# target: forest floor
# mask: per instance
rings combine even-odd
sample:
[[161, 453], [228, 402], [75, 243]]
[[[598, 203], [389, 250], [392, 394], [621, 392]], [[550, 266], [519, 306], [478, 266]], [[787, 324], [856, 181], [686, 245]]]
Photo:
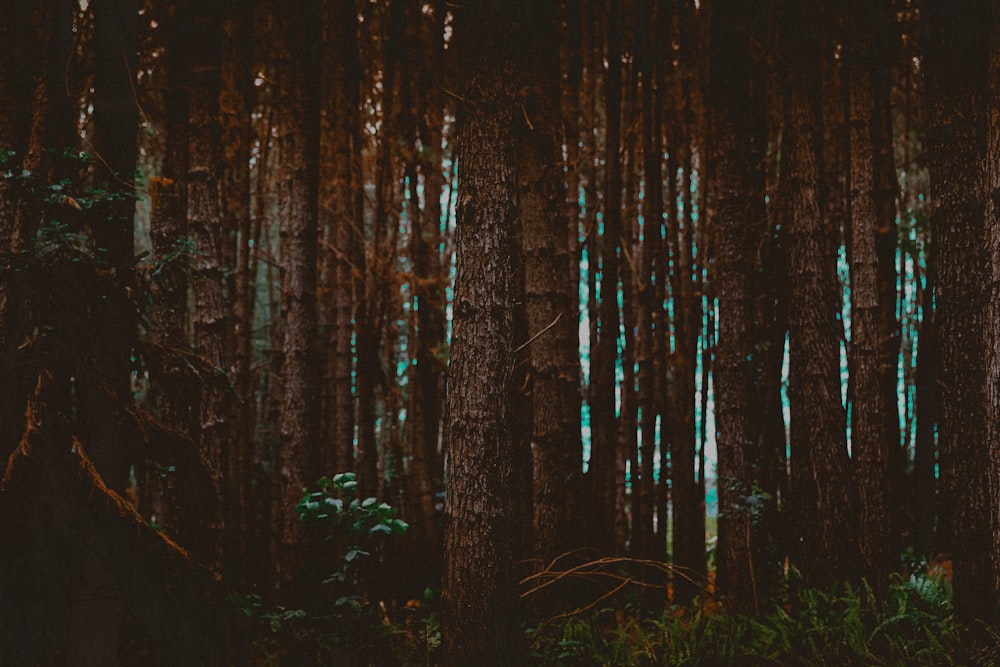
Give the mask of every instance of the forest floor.
[[[795, 586], [793, 573], [771, 603], [762, 603], [757, 614], [732, 614], [709, 596], [688, 606], [668, 606], [654, 612], [649, 598], [641, 599], [642, 587], [610, 597], [583, 613], [556, 614], [525, 629], [532, 664], [573, 666], [732, 665], [901, 665], [1000, 665], [1000, 631], [982, 622], [963, 627], [952, 615], [949, 563], [939, 561], [905, 574], [895, 574], [887, 596], [879, 601], [868, 587], [837, 586], [826, 591]], [[260, 666], [339, 664], [337, 658], [352, 658], [351, 664], [390, 665], [438, 665], [441, 641], [437, 599], [429, 590], [425, 598], [392, 608], [385, 605], [344, 604], [329, 614], [315, 614], [281, 608], [244, 612], [255, 619], [251, 652], [245, 664]]]

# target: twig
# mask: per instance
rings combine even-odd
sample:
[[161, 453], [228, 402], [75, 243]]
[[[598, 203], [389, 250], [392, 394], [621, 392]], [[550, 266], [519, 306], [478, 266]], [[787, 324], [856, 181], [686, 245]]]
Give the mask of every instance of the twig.
[[524, 349], [550, 329], [556, 325], [561, 318], [562, 313], [559, 313], [553, 321], [518, 347], [513, 350], [512, 354], [516, 354]]

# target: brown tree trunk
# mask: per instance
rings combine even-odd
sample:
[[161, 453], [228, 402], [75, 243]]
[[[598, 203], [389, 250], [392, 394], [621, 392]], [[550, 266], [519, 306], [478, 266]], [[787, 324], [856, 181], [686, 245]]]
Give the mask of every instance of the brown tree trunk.
[[899, 38], [892, 23], [893, 19], [889, 4], [877, 3], [871, 8], [874, 14], [872, 64], [873, 110], [872, 136], [874, 159], [875, 236], [878, 259], [877, 287], [879, 296], [879, 364], [882, 398], [884, 439], [889, 452], [892, 536], [891, 553], [898, 553], [901, 547], [900, 535], [912, 532], [912, 518], [907, 516], [905, 490], [908, 451], [901, 440], [898, 394], [901, 329], [897, 311], [898, 298], [896, 261], [898, 245], [897, 202], [899, 187], [896, 174], [894, 153], [891, 66]]
[[[637, 303], [637, 403], [640, 415], [641, 439], [639, 460], [638, 483], [633, 485], [634, 510], [633, 515], [633, 533], [634, 553], [643, 558], [659, 557], [662, 550], [654, 546], [654, 516], [655, 494], [654, 461], [656, 452], [658, 407], [656, 393], [657, 363], [657, 346], [664, 344], [658, 329], [657, 313], [663, 302], [657, 302], [656, 281], [663, 281], [662, 242], [663, 213], [662, 132], [662, 85], [660, 79], [663, 55], [659, 41], [659, 22], [671, 20], [670, 12], [657, 8], [656, 3], [647, 0], [640, 4], [642, 20], [648, 31], [644, 36], [641, 69], [642, 80], [643, 202], [642, 242], [640, 252]], [[665, 456], [661, 455], [661, 466], [665, 467]], [[666, 517], [656, 517], [663, 522]]]
[[617, 442], [619, 434], [615, 395], [620, 317], [618, 301], [619, 265], [618, 255], [622, 230], [622, 167], [619, 153], [621, 142], [621, 98], [623, 13], [621, 2], [610, 2], [611, 10], [608, 26], [608, 65], [604, 87], [605, 111], [607, 122], [605, 133], [605, 165], [607, 180], [604, 201], [603, 233], [600, 240], [600, 293], [597, 302], [598, 330], [596, 340], [592, 339], [591, 372], [591, 457], [588, 475], [591, 479], [590, 494], [595, 505], [591, 511], [596, 546], [602, 553], [613, 553], [614, 547]]
[[321, 79], [323, 88], [320, 181], [320, 214], [321, 232], [324, 236], [324, 304], [326, 332], [326, 362], [324, 428], [327, 443], [321, 458], [321, 469], [325, 475], [354, 470], [354, 448], [353, 351], [352, 346], [355, 288], [358, 270], [351, 260], [357, 253], [353, 249], [362, 239], [363, 222], [357, 194], [360, 188], [360, 175], [355, 169], [360, 151], [360, 93], [361, 77], [358, 47], [357, 7], [353, 1], [325, 0], [323, 6], [324, 49]]
[[798, 555], [799, 566], [809, 582], [816, 585], [853, 578], [856, 560], [849, 545], [855, 544], [845, 430], [845, 414], [841, 396], [840, 372], [839, 289], [836, 270], [836, 230], [823, 212], [821, 173], [819, 91], [818, 15], [813, 4], [788, 2], [782, 8], [786, 95], [782, 144], [785, 218], [781, 223], [788, 229], [789, 253], [789, 334], [790, 356], [789, 395], [791, 422], [793, 504], [800, 509], [798, 524], [804, 541]]
[[567, 279], [570, 260], [562, 193], [563, 186], [559, 145], [560, 128], [557, 101], [550, 92], [559, 87], [559, 64], [555, 2], [545, 0], [533, 12], [528, 72], [532, 73], [525, 103], [525, 113], [518, 118], [516, 128], [522, 233], [521, 244], [525, 275], [526, 339], [533, 340], [522, 352], [528, 360], [532, 422], [531, 437], [533, 456], [533, 555], [544, 565], [553, 558], [580, 545], [581, 459], [579, 363], [575, 347], [578, 316], [572, 309], [571, 291], [577, 288]]
[[988, 474], [990, 497], [993, 577], [992, 589], [994, 604], [1000, 591], [1000, 505], [1000, 393], [1000, 96], [1000, 3], [993, 2], [991, 8], [992, 29], [990, 35], [985, 109], [987, 128], [984, 162], [985, 191], [986, 197], [984, 228], [987, 254], [985, 326], [983, 335], [986, 342], [985, 357], [985, 404], [986, 432], [989, 462]]
[[853, 253], [850, 267], [851, 289], [851, 333], [853, 396], [851, 415], [852, 452], [858, 488], [859, 512], [858, 543], [861, 556], [861, 574], [880, 598], [886, 593], [894, 553], [891, 521], [890, 464], [891, 448], [898, 444], [887, 441], [884, 414], [886, 407], [882, 383], [884, 375], [880, 366], [883, 347], [881, 339], [881, 309], [890, 306], [879, 301], [879, 257], [876, 244], [877, 224], [875, 195], [874, 114], [872, 63], [874, 12], [861, 0], [847, 7], [847, 74], [849, 90], [850, 172], [850, 234]]
[[513, 127], [518, 107], [514, 40], [527, 26], [518, 26], [508, 9], [491, 2], [471, 0], [460, 7], [456, 29], [463, 66], [459, 121], [461, 125], [457, 156], [460, 164], [457, 233], [457, 270], [449, 386], [462, 391], [450, 391], [447, 400], [448, 483], [446, 499], [445, 570], [442, 595], [444, 603], [443, 630], [446, 665], [478, 664], [496, 666], [523, 664], [527, 661], [518, 608], [516, 573], [519, 557], [516, 499], [512, 494], [513, 455], [508, 427], [507, 403], [513, 362], [513, 295], [517, 253], [514, 225], [518, 215], [518, 182]]
[[759, 247], [763, 208], [754, 202], [763, 201], [762, 180], [753, 172], [763, 169], [759, 154], [754, 160], [751, 119], [745, 112], [750, 103], [751, 79], [748, 37], [752, 19], [750, 2], [724, 4], [713, 11], [710, 95], [713, 175], [716, 186], [715, 230], [718, 250], [714, 288], [719, 300], [719, 335], [714, 366], [718, 460], [719, 527], [717, 587], [735, 609], [756, 609], [759, 601], [758, 574], [768, 564], [756, 561], [760, 511], [755, 468], [760, 455], [761, 419], [757, 409], [755, 380], [758, 351], [754, 344], [755, 309], [760, 292], [755, 248]]
[[246, 581], [246, 559], [249, 555], [248, 536], [251, 522], [252, 488], [250, 476], [254, 460], [253, 452], [255, 415], [251, 365], [253, 339], [255, 282], [250, 258], [254, 245], [250, 205], [251, 108], [253, 101], [252, 73], [246, 65], [252, 57], [252, 15], [254, 0], [231, 0], [225, 4], [224, 31], [220, 67], [221, 87], [219, 101], [224, 165], [221, 180], [220, 191], [224, 230], [235, 242], [235, 264], [228, 267], [231, 273], [230, 358], [236, 400], [226, 463], [227, 486], [223, 500], [225, 529], [225, 574], [231, 590]]
[[[699, 576], [706, 574], [705, 544], [704, 491], [698, 484], [696, 395], [698, 340], [702, 325], [701, 295], [696, 290], [697, 270], [694, 262], [695, 240], [692, 185], [694, 140], [697, 131], [693, 99], [694, 89], [692, 83], [697, 54], [694, 48], [696, 13], [693, 3], [681, 2], [678, 6], [679, 61], [682, 65], [679, 81], [679, 139], [668, 149], [677, 155], [680, 174], [678, 194], [683, 212], [673, 215], [668, 231], [673, 247], [672, 286], [675, 346], [671, 358], [671, 399], [667, 415], [670, 452], [670, 473], [673, 515], [673, 563]], [[675, 579], [675, 599], [680, 602], [688, 600], [698, 592], [683, 579]]]
[[927, 152], [931, 177], [933, 253], [937, 282], [935, 324], [940, 353], [938, 444], [941, 492], [939, 518], [942, 525], [942, 547], [952, 556], [955, 612], [960, 619], [989, 618], [996, 612], [992, 589], [991, 541], [988, 523], [982, 519], [983, 508], [991, 507], [987, 483], [988, 453], [983, 411], [985, 378], [983, 347], [984, 308], [983, 213], [985, 203], [982, 189], [984, 161], [983, 132], [989, 16], [985, 2], [972, 1], [957, 3], [933, 0], [923, 3], [927, 119]]
[[287, 55], [280, 73], [281, 101], [281, 183], [279, 193], [280, 218], [281, 286], [281, 307], [284, 329], [282, 374], [283, 388], [280, 421], [280, 441], [276, 455], [272, 518], [273, 561], [279, 572], [279, 580], [288, 582], [302, 566], [304, 534], [293, 510], [302, 497], [302, 488], [315, 482], [317, 457], [319, 377], [317, 363], [317, 237], [320, 109], [316, 85], [319, 73], [320, 7], [318, 0], [306, 0], [285, 11], [283, 39]]
[[[194, 307], [192, 324], [196, 351], [215, 373], [222, 378], [228, 365], [224, 355], [226, 332], [226, 310], [224, 305], [222, 251], [222, 224], [218, 178], [223, 170], [219, 116], [220, 68], [222, 36], [222, 10], [201, 2], [192, 2], [187, 17], [190, 23], [182, 28], [187, 30], [188, 145], [187, 186], [188, 224], [194, 245], [196, 274], [192, 282]], [[230, 440], [229, 417], [224, 405], [225, 391], [223, 383], [209, 382], [202, 386], [197, 418], [199, 447], [217, 487], [217, 502], [228, 499], [225, 458]], [[208, 543], [187, 545], [194, 557], [214, 568], [220, 568], [223, 515], [216, 505], [199, 509], [208, 528]]]

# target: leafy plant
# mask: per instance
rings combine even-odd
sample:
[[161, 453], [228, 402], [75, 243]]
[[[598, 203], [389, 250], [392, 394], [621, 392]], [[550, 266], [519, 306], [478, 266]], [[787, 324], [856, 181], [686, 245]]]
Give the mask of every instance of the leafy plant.
[[380, 663], [383, 657], [392, 653], [394, 638], [414, 649], [420, 644], [432, 651], [440, 642], [440, 635], [430, 614], [413, 611], [403, 624], [393, 624], [377, 591], [387, 540], [406, 531], [408, 526], [390, 505], [373, 497], [359, 499], [357, 478], [354, 473], [347, 472], [318, 480], [319, 491], [306, 491], [295, 509], [298, 518], [313, 528], [319, 540], [312, 558], [322, 568], [329, 567], [312, 600], [303, 606], [266, 606], [254, 595], [233, 599], [238, 611], [259, 621], [266, 634], [257, 641], [257, 653], [269, 655], [264, 664], [298, 664], [304, 660], [323, 665], [350, 654], [358, 664]]
[[[758, 616], [729, 613], [702, 606], [671, 610], [658, 617], [644, 617], [629, 610], [608, 608], [585, 615], [548, 622], [527, 632], [535, 663], [539, 665], [832, 665], [952, 665], [962, 649], [961, 632], [951, 613], [950, 590], [944, 578], [908, 579], [897, 575], [885, 600], [877, 601], [869, 588], [835, 587], [827, 590], [803, 589], [790, 598], [775, 601]], [[983, 654], [1000, 645], [999, 641], [981, 642]]]
[[373, 497], [362, 499], [357, 497], [357, 479], [353, 472], [344, 472], [329, 478], [324, 477], [319, 480], [320, 491], [306, 492], [302, 501], [294, 508], [301, 521], [321, 526], [325, 533], [325, 539], [334, 546], [337, 567], [323, 583], [343, 585], [345, 594], [336, 600], [337, 606], [347, 604], [359, 610], [364, 603], [362, 597], [374, 574], [372, 566], [382, 562], [385, 540], [388, 536], [404, 533], [409, 526], [396, 516], [396, 511], [388, 504]]

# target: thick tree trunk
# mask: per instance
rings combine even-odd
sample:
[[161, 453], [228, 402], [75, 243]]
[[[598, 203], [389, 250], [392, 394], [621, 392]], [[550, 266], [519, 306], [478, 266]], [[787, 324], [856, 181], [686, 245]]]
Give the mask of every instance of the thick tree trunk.
[[1000, 590], [1000, 493], [1000, 3], [993, 1], [991, 10], [992, 26], [989, 45], [989, 59], [985, 109], [987, 126], [984, 166], [986, 205], [984, 227], [987, 254], [985, 327], [984, 331], [985, 349], [985, 410], [987, 443], [989, 460], [988, 477], [990, 485], [993, 578], [992, 585], [994, 605], [999, 601], [997, 595]]
[[518, 106], [514, 39], [528, 26], [517, 26], [509, 9], [485, 0], [469, 0], [459, 8], [456, 30], [463, 61], [458, 159], [461, 166], [458, 201], [456, 286], [449, 386], [447, 405], [448, 479], [446, 513], [443, 635], [446, 665], [484, 664], [497, 667], [527, 663], [517, 598], [518, 545], [517, 498], [513, 496], [513, 459], [507, 408], [513, 362], [513, 298], [517, 249], [514, 227], [518, 214], [518, 184], [513, 129]]
[[324, 270], [326, 341], [325, 417], [324, 430], [327, 441], [321, 462], [324, 475], [354, 470], [354, 448], [353, 347], [355, 296], [358, 268], [351, 261], [358, 254], [353, 248], [362, 242], [363, 218], [359, 200], [360, 176], [356, 169], [360, 151], [360, 67], [357, 32], [357, 11], [354, 1], [324, 0], [323, 5], [324, 43], [330, 47], [324, 50], [322, 78], [323, 94], [320, 193], [320, 215], [324, 246]]
[[754, 344], [755, 311], [759, 293], [755, 249], [759, 246], [764, 219], [753, 219], [765, 212], [755, 201], [763, 201], [762, 180], [755, 172], [764, 166], [753, 154], [750, 118], [744, 111], [750, 103], [751, 77], [748, 37], [752, 19], [749, 2], [718, 7], [713, 14], [711, 79], [710, 86], [712, 156], [716, 191], [715, 228], [719, 246], [714, 287], [719, 300], [719, 336], [715, 360], [716, 436], [718, 451], [719, 530], [717, 588], [735, 609], [756, 609], [759, 601], [758, 574], [769, 564], [756, 561], [760, 502], [756, 497], [756, 465], [760, 456], [761, 417], [755, 408], [757, 350]]
[[558, 140], [560, 133], [557, 101], [551, 92], [559, 87], [559, 68], [556, 11], [553, 1], [547, 0], [534, 9], [531, 33], [529, 71], [532, 75], [524, 109], [515, 126], [520, 190], [521, 248], [525, 274], [525, 339], [533, 340], [521, 353], [527, 356], [532, 420], [531, 437], [533, 456], [533, 556], [544, 564], [553, 558], [580, 545], [581, 460], [579, 362], [575, 347], [578, 317], [571, 307], [573, 286], [566, 270], [570, 262], [563, 202], [561, 161]]
[[991, 617], [996, 610], [992, 590], [991, 542], [988, 524], [983, 520], [982, 509], [991, 506], [987, 481], [988, 455], [983, 409], [985, 380], [983, 351], [984, 301], [983, 211], [985, 204], [982, 187], [985, 154], [982, 145], [989, 17], [985, 2], [978, 0], [958, 3], [931, 0], [922, 5], [926, 45], [925, 76], [927, 91], [927, 152], [931, 177], [933, 253], [937, 282], [935, 324], [940, 353], [938, 442], [941, 491], [939, 518], [943, 525], [942, 546], [953, 557], [955, 613], [964, 620]]
[[782, 6], [786, 91], [782, 153], [786, 219], [781, 223], [788, 229], [790, 293], [789, 298], [790, 374], [789, 398], [791, 415], [792, 485], [798, 489], [792, 502], [799, 508], [799, 526], [805, 540], [798, 551], [798, 563], [808, 582], [819, 585], [855, 577], [856, 559], [851, 552], [854, 541], [852, 498], [840, 379], [839, 288], [836, 270], [836, 232], [823, 212], [821, 172], [819, 93], [819, 54], [816, 48], [818, 21], [815, 5], [789, 2]]
[[874, 109], [872, 66], [874, 14], [863, 0], [859, 0], [848, 7], [849, 24], [846, 32], [849, 36], [846, 52], [849, 88], [850, 174], [850, 232], [853, 254], [850, 267], [851, 287], [851, 324], [852, 372], [854, 392], [851, 415], [852, 450], [858, 487], [859, 511], [859, 548], [861, 556], [861, 573], [879, 597], [886, 593], [894, 552], [891, 520], [890, 465], [891, 448], [899, 444], [887, 442], [884, 413], [887, 408], [882, 383], [884, 377], [880, 364], [883, 347], [881, 339], [881, 309], [890, 306], [879, 301], [879, 258], [876, 240], [875, 161], [873, 141]]
[[[188, 128], [187, 203], [188, 224], [194, 245], [196, 274], [192, 282], [194, 307], [192, 324], [196, 351], [215, 373], [223, 377], [228, 364], [224, 358], [226, 337], [226, 312], [223, 280], [222, 249], [223, 240], [218, 178], [223, 170], [219, 116], [220, 68], [222, 33], [221, 9], [202, 2], [191, 2], [187, 35], [188, 67], [186, 74], [188, 93]], [[208, 382], [203, 386], [198, 404], [197, 429], [199, 447], [217, 486], [218, 501], [227, 498], [227, 468], [225, 460], [230, 439], [229, 416], [224, 404], [224, 383]], [[198, 508], [207, 527], [208, 543], [187, 545], [194, 557], [216, 568], [221, 567], [221, 546], [223, 515], [217, 505]]]
[[274, 471], [276, 485], [272, 515], [273, 562], [278, 569], [279, 580], [287, 582], [302, 567], [304, 533], [292, 509], [302, 498], [302, 488], [315, 482], [317, 465], [319, 375], [317, 361], [317, 223], [320, 114], [316, 83], [319, 68], [320, 8], [318, 0], [305, 0], [286, 12], [283, 37], [288, 56], [280, 75], [282, 120], [280, 205], [281, 307], [284, 329], [282, 374], [283, 388], [280, 421], [280, 438]]

